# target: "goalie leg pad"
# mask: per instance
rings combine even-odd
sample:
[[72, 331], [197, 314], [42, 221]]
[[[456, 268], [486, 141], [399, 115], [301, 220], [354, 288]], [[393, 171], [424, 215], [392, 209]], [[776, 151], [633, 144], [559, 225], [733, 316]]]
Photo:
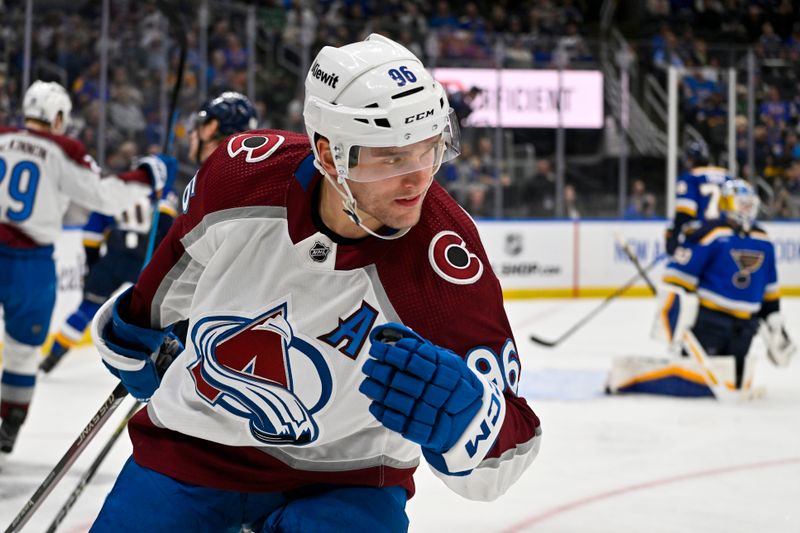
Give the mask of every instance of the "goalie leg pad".
[[[686, 359], [660, 358], [629, 356], [614, 358], [606, 389], [609, 394], [640, 393], [685, 397], [713, 397], [713, 391], [706, 385], [702, 369], [693, 361]], [[732, 386], [735, 373], [734, 357], [713, 357], [714, 369], [718, 376], [723, 377], [724, 381]]]
[[681, 339], [685, 330], [693, 326], [697, 317], [699, 305], [697, 295], [686, 292], [683, 288], [667, 284], [658, 294], [657, 311], [652, 329], [651, 337], [656, 340], [668, 343], [673, 353], [679, 353]]

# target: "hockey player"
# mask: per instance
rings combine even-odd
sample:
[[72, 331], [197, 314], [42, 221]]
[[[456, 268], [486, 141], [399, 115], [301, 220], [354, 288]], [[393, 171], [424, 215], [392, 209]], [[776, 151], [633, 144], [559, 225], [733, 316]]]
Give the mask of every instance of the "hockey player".
[[[122, 284], [135, 282], [142, 267], [146, 254], [152, 217], [151, 200], [145, 199], [114, 217], [93, 213], [84, 229], [84, 246], [90, 271], [86, 279], [83, 300], [76, 311], [70, 315], [56, 336], [48, 355], [40, 365], [40, 369], [47, 373], [55, 367], [67, 352], [83, 338], [84, 332], [98, 309]], [[247, 97], [237, 92], [226, 92], [205, 104], [199, 112], [190, 136], [189, 158], [200, 164], [207, 159], [225, 137], [254, 128], [257, 121], [256, 110]], [[177, 214], [178, 199], [172, 188], [162, 193], [156, 243], [163, 239]], [[106, 254], [100, 259], [100, 246], [105, 241]]]
[[[779, 367], [787, 365], [796, 348], [787, 335], [780, 312], [779, 290], [774, 248], [763, 229], [755, 223], [760, 201], [748, 181], [737, 179], [723, 183], [719, 206], [722, 219], [707, 222], [695, 231], [687, 234], [684, 244], [677, 248], [664, 273], [665, 289], [661, 291], [659, 308], [654, 327], [655, 338], [670, 341], [675, 351], [682, 349], [683, 331], [688, 327], [711, 359], [713, 370], [728, 388], [749, 389], [751, 377], [747, 356], [753, 338], [762, 322], [770, 360]], [[711, 395], [700, 369], [694, 368], [687, 358], [680, 362], [672, 362], [662, 368], [648, 368], [632, 378], [622, 379], [620, 373], [611, 381], [618, 392], [649, 392], [693, 396]]]
[[197, 115], [190, 139], [189, 158], [199, 166], [207, 159], [227, 136], [257, 128], [258, 123], [257, 114], [254, 106], [246, 96], [240, 93], [232, 91], [226, 91], [203, 106]]
[[23, 101], [25, 128], [0, 128], [0, 302], [3, 306], [5, 325], [2, 384], [0, 388], [0, 452], [10, 453], [27, 414], [34, 390], [39, 348], [46, 338], [56, 295], [56, 277], [53, 256], [53, 244], [61, 232], [62, 218], [70, 200], [87, 208], [111, 214], [150, 194], [153, 188], [162, 188], [171, 170], [168, 159], [153, 156], [140, 159], [140, 169], [101, 180], [99, 170], [81, 143], [64, 135], [71, 108], [71, 101], [66, 91], [58, 83], [35, 81], [26, 92]]
[[676, 208], [673, 220], [666, 231], [665, 239], [666, 251], [671, 256], [683, 240], [685, 232], [692, 221], [699, 225], [706, 221], [719, 219], [719, 206], [720, 188], [723, 183], [731, 179], [726, 169], [715, 166], [709, 166], [710, 155], [706, 143], [693, 141], [685, 148], [684, 161], [687, 171], [678, 178], [676, 185]]
[[[258, 130], [231, 137], [205, 163], [187, 190], [188, 205], [133, 288], [103, 305], [91, 328], [104, 362], [136, 398], [151, 400], [128, 424], [134, 448], [91, 531], [224, 531], [246, 524], [255, 531], [407, 531], [406, 500], [415, 492], [412, 477], [422, 452], [436, 475], [455, 492], [473, 500], [494, 500], [518, 479], [539, 451], [539, 420], [517, 391], [521, 367], [499, 288], [472, 220], [432, 179], [441, 164], [459, 153], [458, 129], [444, 91], [410, 51], [375, 33], [363, 42], [320, 50], [306, 78], [305, 119], [308, 137], [277, 130]], [[156, 362], [172, 323], [189, 318], [188, 342], [160, 379]]]

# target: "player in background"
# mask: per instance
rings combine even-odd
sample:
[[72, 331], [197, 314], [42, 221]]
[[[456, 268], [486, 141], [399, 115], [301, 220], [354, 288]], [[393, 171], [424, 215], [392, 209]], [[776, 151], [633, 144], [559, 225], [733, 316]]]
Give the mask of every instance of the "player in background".
[[725, 168], [709, 165], [710, 155], [706, 143], [694, 141], [688, 144], [684, 153], [684, 164], [687, 171], [678, 178], [676, 185], [676, 207], [674, 217], [665, 234], [665, 244], [668, 255], [672, 255], [683, 240], [685, 231], [690, 223], [694, 220], [698, 224], [719, 218], [719, 208], [720, 188], [724, 182], [732, 179]]
[[70, 200], [89, 209], [113, 214], [164, 186], [174, 169], [169, 158], [152, 156], [140, 159], [139, 169], [101, 179], [99, 169], [80, 142], [64, 135], [72, 106], [67, 91], [57, 83], [36, 81], [26, 91], [23, 102], [24, 128], [0, 127], [0, 303], [3, 307], [5, 326], [2, 383], [0, 387], [0, 452], [10, 453], [27, 414], [34, 391], [39, 348], [46, 339], [56, 295], [56, 279], [53, 246], [62, 229], [62, 219]]
[[[133, 288], [104, 304], [93, 321], [92, 335], [105, 363], [135, 397], [150, 401], [128, 424], [134, 448], [91, 531], [236, 530], [243, 524], [257, 531], [407, 531], [405, 504], [414, 491], [413, 475], [422, 453], [436, 476], [457, 493], [474, 500], [493, 500], [509, 489], [538, 454], [541, 431], [538, 418], [517, 392], [521, 364], [503, 305], [502, 294], [472, 220], [432, 178], [441, 164], [459, 154], [458, 126], [443, 89], [408, 49], [375, 33], [364, 41], [319, 51], [306, 78], [305, 119], [308, 135], [260, 129], [228, 138], [204, 164], [187, 190], [185, 208]], [[170, 324], [189, 318], [189, 338], [161, 378], [155, 362], [170, 336]]]
[[[70, 315], [57, 334], [48, 355], [41, 363], [40, 369], [47, 374], [59, 363], [67, 352], [81, 341], [85, 331], [98, 309], [122, 284], [135, 282], [142, 268], [147, 250], [152, 218], [152, 200], [144, 199], [114, 217], [95, 213], [91, 215], [84, 229], [84, 244], [89, 272], [86, 278], [83, 299], [77, 310]], [[247, 97], [237, 92], [225, 92], [203, 106], [198, 113], [190, 135], [189, 158], [201, 165], [227, 136], [254, 128], [257, 123], [256, 110]], [[159, 205], [160, 213], [156, 241], [156, 245], [163, 239], [177, 214], [178, 197], [170, 187], [163, 194]], [[100, 258], [100, 246], [105, 243], [106, 253]]]
[[[696, 230], [688, 233], [682, 246], [677, 248], [664, 273], [665, 286], [659, 297], [659, 306], [653, 330], [655, 339], [669, 342], [674, 352], [682, 351], [683, 331], [689, 327], [712, 361], [717, 374], [730, 388], [751, 389], [752, 367], [747, 356], [754, 336], [762, 324], [769, 359], [777, 366], [787, 366], [796, 348], [787, 335], [780, 311], [780, 295], [774, 247], [764, 230], [756, 222], [759, 200], [751, 185], [743, 179], [726, 181], [722, 186], [720, 200], [721, 219], [706, 222]], [[651, 392], [692, 396], [712, 395], [700, 372], [686, 359], [680, 364], [673, 363], [659, 371], [651, 368], [625, 383], [615, 382], [618, 392]]]
[[257, 112], [251, 101], [243, 94], [232, 91], [226, 91], [204, 105], [198, 113], [190, 136], [189, 159], [195, 162], [199, 167], [211, 155], [225, 138], [231, 135], [255, 129], [258, 123]]

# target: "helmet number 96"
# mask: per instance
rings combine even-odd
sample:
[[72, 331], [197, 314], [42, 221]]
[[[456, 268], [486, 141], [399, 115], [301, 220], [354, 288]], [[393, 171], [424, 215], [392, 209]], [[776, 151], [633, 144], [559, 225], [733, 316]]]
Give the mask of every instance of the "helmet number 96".
[[388, 75], [401, 87], [409, 83], [413, 83], [417, 81], [416, 75], [405, 66], [400, 66], [399, 69], [392, 68], [388, 71]]

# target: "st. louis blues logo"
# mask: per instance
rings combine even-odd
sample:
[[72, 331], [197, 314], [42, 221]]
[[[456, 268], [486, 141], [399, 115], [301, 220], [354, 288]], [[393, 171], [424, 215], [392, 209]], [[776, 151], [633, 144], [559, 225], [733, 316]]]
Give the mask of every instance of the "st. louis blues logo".
[[194, 379], [199, 396], [208, 403], [219, 406], [236, 415], [249, 420], [249, 428], [254, 438], [262, 443], [303, 445], [315, 441], [319, 436], [319, 428], [313, 416], [330, 401], [332, 390], [332, 375], [322, 353], [310, 343], [295, 335], [288, 319], [288, 308], [285, 302], [253, 318], [234, 316], [213, 316], [200, 319], [192, 329], [191, 338], [197, 357], [188, 367]]

